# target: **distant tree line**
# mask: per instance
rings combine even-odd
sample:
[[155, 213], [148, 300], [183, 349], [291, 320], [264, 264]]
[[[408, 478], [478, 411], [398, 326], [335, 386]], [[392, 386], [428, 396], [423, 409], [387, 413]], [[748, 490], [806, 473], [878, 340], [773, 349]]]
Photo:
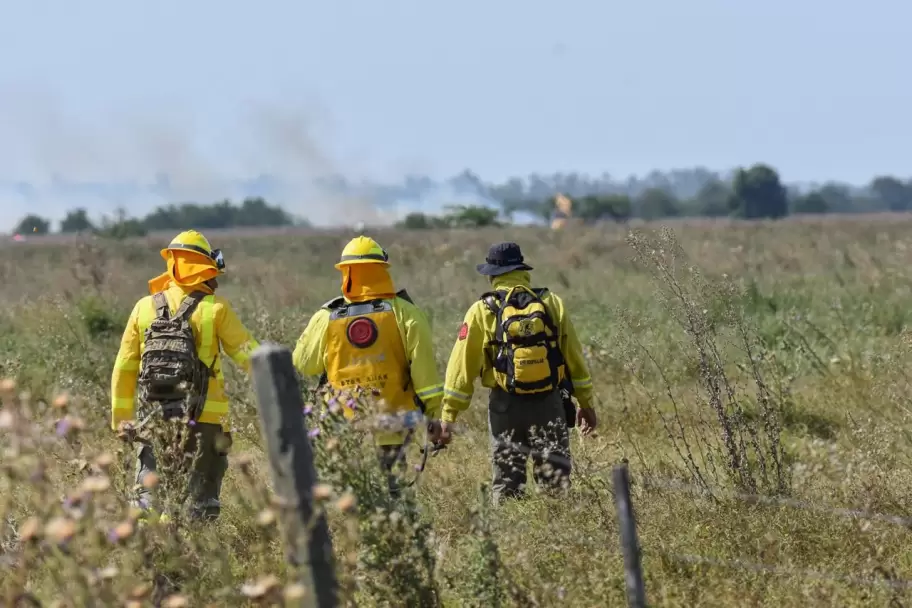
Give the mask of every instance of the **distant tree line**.
[[[865, 188], [855, 188], [834, 182], [801, 191], [783, 184], [776, 169], [764, 164], [757, 164], [747, 168], [738, 168], [730, 180], [708, 179], [690, 196], [680, 196], [660, 185], [650, 186], [635, 194], [595, 192], [567, 194], [573, 201], [572, 216], [584, 219], [624, 221], [632, 218], [653, 219], [672, 217], [694, 217], [781, 218], [792, 214], [853, 213], [912, 210], [912, 180], [904, 181], [888, 176], [877, 177]], [[505, 200], [504, 211], [509, 216], [521, 210], [545, 218], [554, 214], [553, 193], [543, 198], [519, 197]]]
[[[607, 176], [591, 178], [577, 174], [532, 175], [525, 179], [513, 178], [503, 185], [485, 186], [469, 171], [451, 179], [451, 184], [465, 186], [474, 182], [491, 199], [499, 202], [503, 217], [510, 219], [521, 213], [547, 221], [559, 214], [555, 208], [555, 195], [563, 194], [572, 200], [571, 216], [588, 221], [609, 221], [622, 222], [635, 218], [648, 220], [675, 217], [730, 217], [750, 219], [786, 217], [793, 214], [856, 213], [912, 210], [912, 180], [903, 180], [890, 176], [878, 176], [863, 188], [832, 182], [801, 189], [784, 184], [776, 170], [767, 164], [759, 163], [752, 166], [737, 168], [728, 179], [703, 169], [650, 174], [647, 178], [620, 183]], [[446, 227], [478, 215], [479, 207], [440, 217], [427, 216], [419, 213], [408, 217], [402, 226], [420, 228]], [[488, 225], [497, 220], [496, 216], [483, 218], [473, 225]]]
[[[130, 218], [124, 209], [118, 210], [113, 217], [105, 217], [97, 224], [91, 221], [86, 209], [80, 208], [69, 211], [59, 225], [59, 232], [73, 234], [93, 234], [118, 238], [141, 236], [154, 231], [179, 231], [191, 227], [201, 229], [228, 229], [238, 227], [264, 227], [289, 226], [294, 224], [294, 218], [281, 207], [271, 205], [261, 198], [246, 198], [239, 205], [226, 200], [209, 205], [190, 203], [158, 207], [143, 218]], [[51, 232], [51, 221], [36, 215], [29, 215], [21, 220], [14, 232], [21, 234], [47, 234]]]
[[[739, 167], [726, 176], [701, 168], [651, 173], [642, 178], [614, 179], [607, 174], [593, 177], [577, 173], [533, 174], [525, 178], [513, 178], [502, 184], [488, 184], [468, 169], [440, 184], [426, 177], [407, 177], [402, 184], [381, 186], [350, 182], [342, 176], [321, 185], [329, 193], [374, 201], [380, 209], [409, 199], [418, 201], [445, 188], [455, 198], [469, 198], [473, 204], [444, 207], [442, 214], [417, 211], [406, 216], [399, 225], [411, 229], [427, 229], [490, 226], [513, 221], [520, 214], [547, 221], [555, 217], [555, 196], [561, 194], [572, 200], [572, 216], [587, 221], [616, 221], [686, 217], [780, 218], [794, 214], [851, 213], [912, 210], [912, 181], [885, 175], [875, 177], [865, 187], [833, 182], [801, 187], [784, 184], [778, 172], [768, 164], [759, 163], [749, 167]], [[70, 211], [60, 225], [60, 232], [89, 232], [113, 236], [139, 235], [150, 231], [169, 230], [293, 225], [295, 220], [279, 206], [269, 204], [262, 198], [246, 198], [239, 206], [227, 201], [206, 205], [190, 203], [160, 207], [143, 218], [131, 218], [122, 212], [94, 226], [83, 208]], [[48, 234], [51, 221], [32, 215], [23, 219], [16, 232]]]

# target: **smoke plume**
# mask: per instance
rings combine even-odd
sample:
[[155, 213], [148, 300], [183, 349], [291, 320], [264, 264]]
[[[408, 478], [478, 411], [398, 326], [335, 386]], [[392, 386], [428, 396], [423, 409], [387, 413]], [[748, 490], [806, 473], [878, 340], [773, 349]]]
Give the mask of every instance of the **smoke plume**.
[[88, 121], [74, 108], [62, 107], [52, 95], [0, 88], [0, 231], [9, 230], [29, 212], [57, 221], [70, 209], [85, 207], [94, 219], [123, 207], [132, 216], [142, 216], [161, 204], [187, 202], [210, 203], [225, 199], [238, 201], [247, 196], [260, 196], [317, 226], [391, 223], [399, 213], [393, 208], [377, 208], [369, 194], [349, 193], [332, 185], [339, 176], [358, 182], [360, 171], [352, 162], [341, 163], [331, 155], [325, 142], [332, 140], [331, 119], [316, 104], [256, 102], [247, 104], [240, 112], [218, 121], [225, 127], [217, 132], [206, 131], [202, 121], [178, 107], [120, 108], [104, 117], [104, 121]]

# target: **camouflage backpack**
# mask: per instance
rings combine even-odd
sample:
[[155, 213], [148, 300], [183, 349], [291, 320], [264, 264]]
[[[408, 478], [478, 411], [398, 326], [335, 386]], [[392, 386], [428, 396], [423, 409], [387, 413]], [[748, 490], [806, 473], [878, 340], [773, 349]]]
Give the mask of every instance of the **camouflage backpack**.
[[201, 361], [198, 354], [190, 319], [195, 309], [206, 295], [201, 292], [194, 292], [186, 296], [175, 314], [171, 315], [167, 299], [162, 291], [153, 295], [153, 299], [156, 309], [156, 317], [145, 332], [144, 349], [140, 362], [138, 385], [139, 400], [147, 415], [156, 404], [160, 405], [164, 419], [187, 416], [192, 421], [198, 420], [207, 397], [209, 377], [213, 375], [212, 370]]

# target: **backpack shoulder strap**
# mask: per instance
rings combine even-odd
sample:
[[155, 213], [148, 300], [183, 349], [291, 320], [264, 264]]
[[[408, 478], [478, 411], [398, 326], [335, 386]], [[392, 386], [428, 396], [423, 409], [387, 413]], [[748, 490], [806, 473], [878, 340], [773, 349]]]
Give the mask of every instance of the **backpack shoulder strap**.
[[340, 308], [345, 302], [344, 296], [338, 296], [323, 304], [321, 307], [322, 308], [330, 310], [334, 310]]
[[483, 293], [480, 297], [480, 299], [487, 307], [490, 311], [496, 315], [499, 311], [505, 298], [505, 296], [503, 292], [495, 290]]
[[167, 320], [171, 318], [170, 309], [167, 298], [163, 292], [157, 292], [152, 296], [156, 314], [156, 317], [162, 319]]
[[414, 302], [408, 293], [406, 289], [402, 289], [396, 292], [396, 296], [414, 305]]
[[557, 320], [552, 316], [552, 311], [546, 303], [545, 304], [544, 297], [551, 291], [546, 287], [540, 287], [538, 288], [533, 288], [532, 291], [540, 301], [545, 311], [545, 316], [544, 321], [555, 336], [559, 336], [560, 333], [557, 324]]
[[509, 291], [499, 290], [492, 290], [481, 295], [481, 300], [495, 317], [495, 326], [493, 339], [488, 344], [495, 346], [502, 344], [504, 339], [503, 316], [503, 309], [509, 295]]
[[199, 304], [206, 296], [205, 292], [195, 291], [187, 295], [183, 300], [176, 314], [176, 318], [189, 319]]

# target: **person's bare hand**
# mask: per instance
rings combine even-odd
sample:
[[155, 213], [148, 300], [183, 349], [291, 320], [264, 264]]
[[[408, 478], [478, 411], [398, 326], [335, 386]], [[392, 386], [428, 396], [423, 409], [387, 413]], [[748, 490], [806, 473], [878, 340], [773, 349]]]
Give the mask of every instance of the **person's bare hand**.
[[452, 439], [452, 435], [455, 425], [454, 423], [442, 422], [440, 423], [441, 431], [439, 439], [437, 443], [444, 446], [449, 444]]
[[579, 407], [577, 410], [577, 425], [580, 429], [582, 435], [587, 436], [591, 434], [597, 425], [597, 416], [594, 408], [588, 407], [587, 408]]
[[118, 438], [126, 442], [131, 442], [135, 439], [137, 432], [132, 421], [120, 421], [118, 425], [116, 432]]

